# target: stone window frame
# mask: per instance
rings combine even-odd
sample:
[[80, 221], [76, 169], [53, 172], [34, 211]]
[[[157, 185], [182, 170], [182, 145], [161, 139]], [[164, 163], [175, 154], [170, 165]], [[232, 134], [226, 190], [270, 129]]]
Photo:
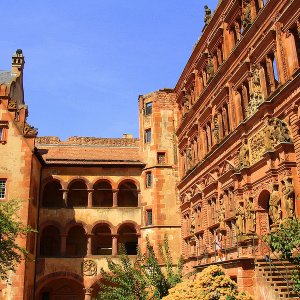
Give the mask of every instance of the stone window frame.
[[152, 173], [151, 171], [147, 171], [145, 175], [145, 187], [147, 188], [151, 188], [153, 183]]
[[[167, 158], [166, 151], [158, 151], [157, 154], [157, 164], [159, 165], [163, 165], [167, 164]], [[163, 160], [160, 159], [163, 158]]]
[[7, 195], [7, 179], [5, 178], [0, 178], [0, 200], [5, 200]]
[[6, 144], [7, 142], [8, 126], [8, 122], [6, 121], [0, 121], [0, 143], [2, 144]]
[[146, 209], [145, 220], [146, 226], [152, 226], [153, 224], [153, 211], [151, 207], [150, 209]]
[[152, 113], [153, 106], [153, 102], [152, 101], [150, 102], [146, 102], [145, 104], [144, 111], [144, 115], [147, 116], [151, 115]]
[[149, 129], [145, 129], [144, 134], [144, 142], [147, 143], [151, 143], [151, 133], [152, 135], [151, 130], [151, 128], [147, 128]]

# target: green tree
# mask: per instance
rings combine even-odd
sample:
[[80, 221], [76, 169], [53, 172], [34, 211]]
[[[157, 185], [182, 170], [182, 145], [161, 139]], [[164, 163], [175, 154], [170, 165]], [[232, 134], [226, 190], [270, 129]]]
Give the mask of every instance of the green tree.
[[11, 200], [9, 201], [0, 203], [0, 279], [4, 280], [8, 278], [9, 271], [14, 271], [23, 258], [27, 257], [28, 253], [25, 248], [21, 247], [15, 242], [18, 237], [25, 236], [33, 230], [23, 224], [18, 215], [18, 211], [20, 210], [22, 205], [21, 201], [17, 200]]
[[174, 287], [170, 289], [168, 296], [161, 299], [166, 300], [184, 300], [188, 299], [207, 300], [209, 299], [214, 300], [252, 300], [252, 298], [246, 293], [238, 291], [237, 284], [233, 281], [225, 273], [224, 269], [221, 266], [213, 265], [206, 268], [200, 273], [197, 274], [194, 279], [185, 280]]
[[298, 294], [300, 291], [300, 220], [297, 218], [294, 219], [289, 219], [280, 224], [279, 229], [276, 231], [269, 233], [266, 240], [272, 249], [280, 254], [280, 259], [287, 260], [295, 265], [296, 269], [292, 272], [293, 288]]
[[165, 237], [163, 245], [159, 245], [161, 259], [163, 264], [161, 266], [148, 237], [146, 238], [147, 254], [141, 254], [139, 248], [137, 258], [133, 261], [131, 261], [127, 254], [123, 245], [121, 245], [121, 253], [118, 262], [114, 262], [111, 258], [107, 258], [108, 270], [101, 269], [102, 281], [99, 283], [101, 291], [99, 294], [98, 299], [125, 300], [136, 300], [159, 299], [168, 294], [168, 290], [182, 280], [183, 261], [181, 257], [178, 264], [175, 268], [172, 263], [172, 259], [169, 248], [167, 237]]

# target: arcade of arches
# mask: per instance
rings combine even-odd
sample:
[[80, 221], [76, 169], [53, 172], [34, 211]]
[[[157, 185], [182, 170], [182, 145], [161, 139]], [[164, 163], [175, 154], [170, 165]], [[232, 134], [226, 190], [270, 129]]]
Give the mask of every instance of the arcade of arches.
[[139, 207], [139, 191], [135, 183], [127, 180], [121, 182], [117, 189], [113, 189], [111, 183], [107, 181], [97, 181], [90, 190], [84, 180], [75, 180], [69, 183], [68, 187], [65, 189], [62, 188], [62, 184], [56, 180], [47, 183], [44, 188], [42, 200], [42, 206], [45, 208], [63, 208], [86, 207], [90, 208], [93, 207]]

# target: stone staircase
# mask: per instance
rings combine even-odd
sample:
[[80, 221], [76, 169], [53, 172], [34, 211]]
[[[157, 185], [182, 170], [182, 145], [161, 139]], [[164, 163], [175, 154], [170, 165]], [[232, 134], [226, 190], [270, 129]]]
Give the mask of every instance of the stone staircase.
[[258, 281], [262, 280], [267, 283], [268, 286], [274, 291], [273, 295], [274, 299], [278, 300], [283, 299], [300, 299], [300, 295], [299, 295], [292, 291], [293, 285], [291, 278], [291, 273], [294, 268], [292, 264], [286, 261], [282, 261], [278, 259], [271, 259], [271, 262], [267, 261], [264, 259], [257, 259], [255, 265], [256, 263], [256, 274]]

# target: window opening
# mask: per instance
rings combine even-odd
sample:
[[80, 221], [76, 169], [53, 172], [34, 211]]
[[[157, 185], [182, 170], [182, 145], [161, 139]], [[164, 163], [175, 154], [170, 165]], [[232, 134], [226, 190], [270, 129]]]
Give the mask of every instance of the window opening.
[[146, 175], [146, 188], [150, 188], [152, 185], [152, 176], [151, 172], [147, 172]]
[[162, 165], [166, 163], [166, 154], [163, 152], [158, 152], [157, 155], [157, 163], [160, 165]]
[[146, 211], [146, 225], [149, 226], [153, 224], [153, 216], [152, 209], [150, 209]]
[[2, 180], [4, 179], [0, 180], [0, 199], [4, 199], [6, 194], [6, 180]]
[[145, 143], [150, 143], [151, 141], [151, 129], [147, 129], [146, 131], [145, 129]]
[[152, 102], [149, 102], [145, 104], [145, 115], [149, 115], [152, 114]]

